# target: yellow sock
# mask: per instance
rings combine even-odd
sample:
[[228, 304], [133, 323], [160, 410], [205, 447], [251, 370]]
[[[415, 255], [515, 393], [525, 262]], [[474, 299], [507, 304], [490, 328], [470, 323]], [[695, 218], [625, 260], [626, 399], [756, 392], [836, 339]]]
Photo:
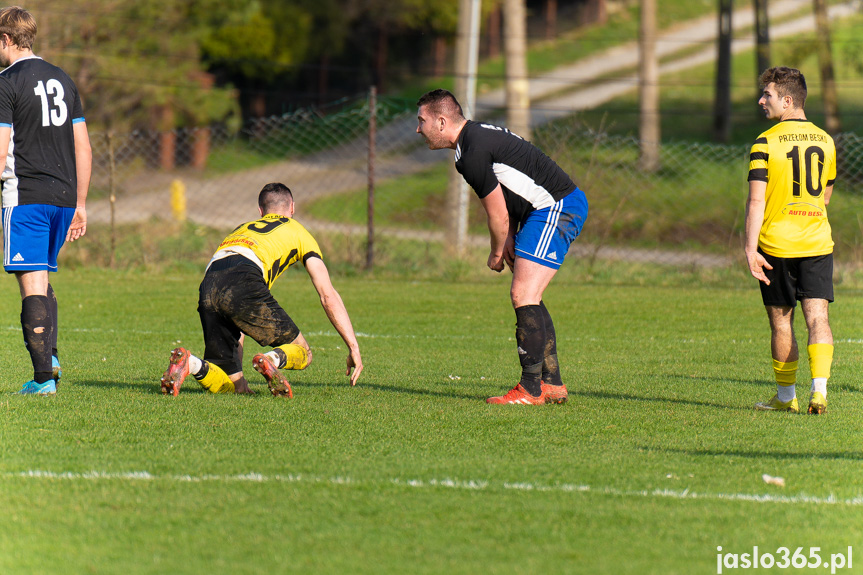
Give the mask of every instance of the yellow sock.
[[776, 381], [778, 385], [785, 386], [795, 385], [796, 381], [796, 375], [798, 367], [798, 361], [787, 362], [783, 362], [773, 359], [773, 368]]
[[834, 346], [830, 344], [812, 344], [807, 347], [811, 374], [812, 379], [818, 378], [822, 378], [826, 379], [830, 377], [830, 372], [833, 358]]
[[221, 368], [208, 361], [209, 368], [208, 372], [202, 379], [198, 380], [202, 387], [213, 393], [233, 393], [235, 389], [234, 383]]
[[286, 355], [286, 364], [280, 369], [299, 370], [305, 369], [310, 364], [310, 353], [303, 347], [296, 344], [286, 344], [275, 348], [280, 350]]

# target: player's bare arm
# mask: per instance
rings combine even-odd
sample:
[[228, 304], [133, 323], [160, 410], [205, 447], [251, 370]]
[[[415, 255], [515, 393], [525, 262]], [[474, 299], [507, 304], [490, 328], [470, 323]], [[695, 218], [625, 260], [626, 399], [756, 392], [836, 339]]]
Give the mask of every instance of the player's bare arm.
[[333, 286], [326, 266], [322, 260], [313, 257], [308, 259], [305, 265], [313, 284], [319, 295], [322, 306], [330, 322], [342, 338], [349, 350], [346, 375], [350, 376], [350, 382], [352, 386], [356, 385], [358, 379], [363, 369], [363, 365], [357, 340], [348, 313], [340, 296]]
[[752, 276], [768, 285], [771, 283], [764, 273], [765, 268], [769, 270], [773, 268], [758, 251], [758, 239], [764, 218], [765, 208], [766, 181], [749, 181], [749, 194], [746, 205], [745, 228], [745, 244], [744, 249], [747, 261], [747, 265]]
[[0, 127], [0, 156], [4, 161], [7, 156], [11, 139], [11, 127]]
[[506, 204], [501, 186], [499, 185], [489, 194], [480, 200], [487, 214], [488, 227], [490, 235], [491, 248], [487, 266], [494, 271], [499, 272], [503, 270], [505, 262], [504, 256], [510, 231], [510, 221]]
[[73, 241], [85, 235], [87, 222], [86, 203], [91, 176], [92, 164], [92, 150], [85, 121], [74, 124], [73, 129], [75, 144], [77, 191], [77, 201], [76, 210], [67, 234], [67, 241]]
[[826, 187], [824, 194], [824, 200], [825, 206], [829, 204], [831, 197], [832, 197], [833, 187], [832, 185]]
[[504, 251], [504, 259], [511, 272], [514, 270], [515, 260], [515, 236], [518, 230], [518, 222], [510, 218], [508, 235], [505, 242]]

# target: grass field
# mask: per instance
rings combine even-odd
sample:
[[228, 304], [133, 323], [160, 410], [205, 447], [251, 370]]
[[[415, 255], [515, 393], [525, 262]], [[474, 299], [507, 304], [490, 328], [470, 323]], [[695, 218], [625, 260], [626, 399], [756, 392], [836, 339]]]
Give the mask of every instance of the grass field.
[[[303, 272], [285, 274], [274, 290], [310, 340], [316, 360], [308, 370], [293, 374], [294, 400], [271, 398], [260, 376], [247, 368], [257, 396], [211, 396], [189, 379], [178, 398], [159, 395], [158, 379], [176, 342], [202, 352], [196, 306], [198, 275], [190, 272], [119, 272], [82, 268], [52, 278], [61, 303], [61, 354], [65, 375], [56, 398], [23, 397], [14, 394], [30, 374], [18, 324], [19, 302], [13, 278], [0, 282], [0, 446], [0, 573], [238, 573], [717, 573], [717, 552], [745, 553], [819, 547], [822, 560], [853, 547], [855, 571], [863, 565], [863, 480], [859, 474], [862, 389], [858, 376], [863, 336], [863, 292], [840, 288], [830, 313], [837, 342], [827, 416], [754, 413], [751, 405], [772, 395], [767, 323], [755, 284], [743, 280], [707, 288], [673, 282], [663, 287], [577, 282], [578, 272], [564, 269], [544, 299], [555, 317], [560, 357], [571, 400], [560, 407], [487, 406], [483, 398], [510, 389], [518, 377], [507, 277], [453, 283], [335, 278], [359, 335], [366, 368], [356, 389], [345, 384], [345, 347], [329, 325]], [[801, 400], [809, 397], [805, 366], [798, 380]], [[763, 482], [762, 474], [785, 478], [785, 488]], [[805, 330], [798, 319], [799, 337], [805, 351]], [[258, 348], [249, 343], [246, 366]]]

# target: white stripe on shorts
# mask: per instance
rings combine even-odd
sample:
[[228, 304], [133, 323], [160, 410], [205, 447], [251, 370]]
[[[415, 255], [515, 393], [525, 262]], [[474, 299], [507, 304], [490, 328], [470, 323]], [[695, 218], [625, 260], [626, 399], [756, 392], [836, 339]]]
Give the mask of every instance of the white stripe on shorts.
[[554, 234], [562, 208], [562, 202], [557, 202], [550, 207], [548, 215], [536, 249], [533, 255], [544, 260]]
[[3, 227], [4, 251], [4, 266], [10, 264], [10, 231], [11, 225], [10, 225], [13, 208], [12, 206], [4, 210]]

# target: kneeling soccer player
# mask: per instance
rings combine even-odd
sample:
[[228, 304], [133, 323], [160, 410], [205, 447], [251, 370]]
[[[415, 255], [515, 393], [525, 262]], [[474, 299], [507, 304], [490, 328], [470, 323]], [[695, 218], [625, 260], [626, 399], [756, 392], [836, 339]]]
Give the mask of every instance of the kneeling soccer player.
[[242, 371], [243, 335], [249, 335], [262, 346], [275, 347], [271, 352], [258, 354], [253, 359], [253, 367], [264, 376], [272, 395], [293, 397], [291, 386], [281, 369], [304, 369], [313, 361], [309, 345], [294, 322], [271, 294], [270, 289], [277, 278], [294, 263], [301, 261], [306, 268], [328, 318], [348, 347], [347, 370], [351, 385], [355, 385], [363, 368], [359, 347], [349, 316], [340, 296], [332, 284], [318, 244], [308, 231], [293, 218], [294, 202], [291, 190], [279, 182], [265, 185], [258, 197], [261, 218], [241, 225], [223, 240], [210, 262], [200, 287], [198, 310], [202, 325], [205, 347], [204, 358], [198, 358], [182, 347], [173, 350], [168, 368], [161, 379], [161, 393], [177, 395], [184, 380], [190, 374], [211, 393], [252, 393]]

